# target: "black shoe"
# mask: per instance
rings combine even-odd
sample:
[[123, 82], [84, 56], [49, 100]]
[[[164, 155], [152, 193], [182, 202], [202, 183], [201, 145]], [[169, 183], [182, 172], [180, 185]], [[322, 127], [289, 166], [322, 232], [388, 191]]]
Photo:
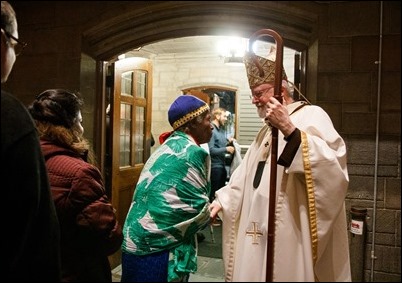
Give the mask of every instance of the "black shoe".
[[195, 235], [197, 235], [197, 239], [198, 243], [199, 243], [205, 240], [205, 235], [203, 233], [199, 232]]

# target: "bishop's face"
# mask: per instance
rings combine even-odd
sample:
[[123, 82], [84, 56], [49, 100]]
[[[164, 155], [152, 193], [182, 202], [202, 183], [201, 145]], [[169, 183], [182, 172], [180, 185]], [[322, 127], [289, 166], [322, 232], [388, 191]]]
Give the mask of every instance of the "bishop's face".
[[273, 85], [269, 83], [265, 83], [257, 86], [252, 89], [252, 93], [251, 96], [252, 102], [257, 108], [257, 112], [260, 118], [266, 118], [267, 106], [268, 108], [267, 103], [270, 97], [274, 96], [274, 87]]

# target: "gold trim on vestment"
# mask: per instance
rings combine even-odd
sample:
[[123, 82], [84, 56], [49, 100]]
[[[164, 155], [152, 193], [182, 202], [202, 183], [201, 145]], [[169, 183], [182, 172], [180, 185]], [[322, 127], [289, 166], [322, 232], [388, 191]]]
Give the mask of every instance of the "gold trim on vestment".
[[314, 186], [315, 188], [314, 182], [312, 176], [312, 171], [309, 156], [308, 140], [305, 132], [301, 131], [301, 138], [302, 148], [303, 160], [305, 175], [307, 193], [308, 203], [308, 208], [310, 223], [310, 228], [312, 249], [313, 261], [315, 266], [317, 259], [318, 242], [317, 221], [317, 217], [315, 203]]

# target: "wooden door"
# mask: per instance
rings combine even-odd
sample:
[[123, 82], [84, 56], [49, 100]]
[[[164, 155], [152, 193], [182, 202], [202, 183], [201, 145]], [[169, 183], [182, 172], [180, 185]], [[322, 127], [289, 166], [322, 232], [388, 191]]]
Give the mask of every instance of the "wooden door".
[[[109, 135], [110, 141], [110, 145], [109, 149], [111, 153], [110, 159], [111, 163], [109, 182], [111, 189], [111, 197], [114, 208], [117, 210], [118, 221], [123, 225], [132, 200], [133, 194], [142, 169], [150, 154], [151, 133], [152, 89], [152, 79], [151, 74], [152, 68], [151, 61], [145, 58], [128, 58], [114, 63], [114, 73], [113, 94], [110, 100], [111, 104], [110, 111], [110, 130]], [[112, 267], [119, 265], [121, 261], [121, 256], [120, 252], [110, 257]]]

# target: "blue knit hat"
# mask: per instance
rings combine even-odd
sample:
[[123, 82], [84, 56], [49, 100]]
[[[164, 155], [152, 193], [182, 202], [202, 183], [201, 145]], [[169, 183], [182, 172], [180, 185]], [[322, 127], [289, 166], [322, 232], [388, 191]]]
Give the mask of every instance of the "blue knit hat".
[[168, 119], [170, 124], [173, 128], [175, 130], [201, 114], [209, 109], [209, 105], [202, 100], [192, 95], [181, 95], [173, 102], [168, 111]]

